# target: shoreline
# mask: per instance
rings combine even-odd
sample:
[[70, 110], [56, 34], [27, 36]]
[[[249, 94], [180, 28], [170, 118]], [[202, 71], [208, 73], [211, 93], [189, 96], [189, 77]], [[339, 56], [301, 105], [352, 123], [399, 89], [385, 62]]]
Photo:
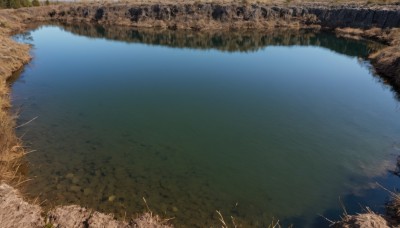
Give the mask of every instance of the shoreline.
[[[368, 58], [377, 73], [386, 80], [395, 89], [400, 88], [400, 25], [400, 5], [371, 6], [351, 5], [331, 6], [327, 4], [313, 5], [307, 4], [288, 6], [280, 5], [227, 3], [223, 4], [196, 3], [188, 4], [181, 3], [171, 4], [116, 3], [112, 4], [70, 4], [11, 10], [0, 10], [0, 129], [2, 129], [0, 141], [0, 161], [2, 165], [0, 171], [0, 180], [16, 187], [24, 181], [23, 175], [18, 173], [19, 161], [25, 154], [23, 144], [15, 134], [16, 123], [14, 114], [10, 112], [10, 87], [7, 81], [17, 71], [31, 60], [29, 45], [19, 43], [9, 38], [14, 34], [25, 31], [32, 23], [63, 23], [71, 25], [77, 23], [97, 24], [110, 26], [114, 25], [141, 28], [152, 28], [172, 30], [191, 30], [195, 32], [257, 30], [263, 29], [272, 31], [278, 28], [284, 28], [296, 30], [308, 29], [319, 30], [331, 30], [338, 36], [354, 39], [375, 40], [388, 46], [372, 54]], [[147, 227], [152, 224], [158, 227], [171, 227], [165, 221], [148, 212], [129, 223], [114, 220], [112, 216], [90, 211], [78, 206], [70, 206], [58, 207], [47, 214], [47, 222], [41, 215], [41, 209], [32, 209], [36, 205], [30, 205], [27, 210], [27, 214], [31, 214], [29, 210], [34, 210], [39, 217], [35, 217], [35, 227], [44, 225], [48, 223], [68, 226], [73, 222], [77, 224], [89, 224], [93, 227], [99, 227], [102, 223], [114, 227]], [[342, 223], [334, 223], [335, 227], [343, 227], [352, 221], [353, 226], [358, 221], [366, 219], [371, 223], [376, 223], [387, 226], [386, 221], [383, 217], [370, 213], [353, 216], [346, 215]], [[19, 205], [23, 200], [20, 193], [3, 183], [0, 187], [0, 199], [13, 198]], [[11, 213], [0, 214], [0, 218], [7, 218], [8, 224], [12, 225], [20, 221], [12, 211], [13, 204], [4, 206], [0, 203], [0, 209]], [[149, 218], [153, 223], [139, 223], [145, 218]], [[92, 224], [90, 219], [99, 215], [99, 220], [95, 220]], [[386, 28], [392, 25], [398, 28]], [[71, 219], [67, 214], [74, 214]]]

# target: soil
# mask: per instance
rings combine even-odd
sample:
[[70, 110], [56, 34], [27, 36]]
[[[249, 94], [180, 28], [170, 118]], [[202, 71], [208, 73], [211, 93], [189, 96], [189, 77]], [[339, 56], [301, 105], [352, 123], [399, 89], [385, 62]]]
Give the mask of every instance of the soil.
[[59, 206], [46, 213], [42, 211], [41, 207], [33, 203], [29, 203], [25, 201], [18, 191], [12, 187], [4, 183], [0, 184], [0, 219], [2, 227], [11, 228], [19, 228], [23, 227], [36, 228], [48, 227], [67, 228], [142, 228], [167, 228], [171, 227], [166, 220], [163, 220], [149, 212], [145, 213], [138, 218], [130, 220], [129, 222], [116, 220], [113, 216], [97, 212], [77, 205]]

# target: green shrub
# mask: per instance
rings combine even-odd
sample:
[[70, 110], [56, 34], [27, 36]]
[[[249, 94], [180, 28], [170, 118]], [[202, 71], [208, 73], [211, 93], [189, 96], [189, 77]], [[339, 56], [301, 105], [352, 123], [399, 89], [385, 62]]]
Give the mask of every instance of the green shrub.
[[[13, 8], [28, 7], [32, 6], [31, 0], [0, 0], [0, 8]], [[39, 0], [35, 0], [37, 1]]]
[[40, 4], [38, 0], [32, 0], [32, 6], [40, 6]]

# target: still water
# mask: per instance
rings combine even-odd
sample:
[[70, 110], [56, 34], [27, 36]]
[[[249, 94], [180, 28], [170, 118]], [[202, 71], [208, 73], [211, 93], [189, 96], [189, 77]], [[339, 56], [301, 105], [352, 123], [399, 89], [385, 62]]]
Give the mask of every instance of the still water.
[[346, 40], [327, 33], [280, 31], [271, 32], [215, 33], [211, 34], [199, 33], [78, 26], [68, 27], [44, 26], [16, 38], [33, 44], [33, 60], [17, 77], [12, 86], [12, 98], [15, 109], [20, 111], [19, 125], [38, 117], [18, 132], [28, 147], [35, 151], [27, 156], [29, 167], [26, 174], [34, 179], [28, 183], [27, 192], [33, 196], [41, 196], [46, 207], [61, 204], [78, 204], [122, 216], [146, 211], [144, 197], [152, 211], [172, 220], [177, 227], [215, 227], [219, 224], [216, 210], [220, 210], [227, 221], [231, 216], [244, 227], [266, 227], [274, 216], [287, 225], [293, 223], [298, 227], [307, 227], [325, 225], [318, 213], [334, 219], [341, 213], [338, 197], [342, 197], [345, 204], [356, 205], [354, 211], [361, 211], [357, 203], [377, 209], [386, 199], [375, 193], [375, 181], [386, 183], [389, 170], [394, 168], [395, 156], [399, 154], [400, 120], [399, 103], [394, 92], [371, 72], [369, 64], [363, 59], [379, 45], [375, 43]]

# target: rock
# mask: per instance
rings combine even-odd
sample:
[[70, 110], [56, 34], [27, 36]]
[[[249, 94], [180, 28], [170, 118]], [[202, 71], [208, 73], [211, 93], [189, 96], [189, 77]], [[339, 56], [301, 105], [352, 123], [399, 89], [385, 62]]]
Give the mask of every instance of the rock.
[[89, 210], [86, 209], [76, 205], [69, 205], [71, 206], [66, 206], [58, 207], [51, 211], [50, 211], [48, 215], [49, 221], [55, 227], [63, 228], [74, 227], [80, 228], [87, 227], [83, 224], [85, 224], [91, 214]]
[[111, 202], [113, 202], [115, 200], [116, 196], [114, 195], [112, 195], [108, 197], [108, 201]]
[[[103, 18], [104, 14], [104, 9], [102, 8], [100, 8], [96, 10], [95, 17], [94, 15], [95, 20], [101, 20]], [[88, 13], [87, 10], [85, 13], [84, 11], [85, 17], [86, 17]]]
[[212, 14], [212, 18], [215, 20], [220, 20], [222, 21], [227, 20], [228, 16], [228, 11], [226, 6], [216, 5], [213, 10]]
[[[172, 226], [164, 225], [160, 221], [162, 220], [156, 221], [160, 223], [153, 223], [157, 220], [148, 220], [143, 223], [144, 226], [137, 226], [129, 224], [124, 221], [120, 221], [116, 220], [113, 216], [97, 212], [93, 212], [85, 208], [75, 205], [68, 206], [64, 206], [58, 207], [48, 213], [49, 223], [53, 224], [53, 227], [62, 228], [71, 228], [69, 227], [80, 228], [88, 227], [95, 228], [105, 228], [103, 227], [112, 228], [147, 227], [163, 227], [168, 228]], [[157, 218], [154, 215], [153, 218]]]
[[128, 10], [130, 16], [130, 20], [136, 22], [137, 22], [142, 14], [142, 9], [140, 8], [132, 8]]
[[72, 173], [68, 173], [65, 177], [68, 179], [72, 179], [74, 176], [74, 174]]
[[112, 215], [107, 215], [102, 213], [96, 212], [94, 212], [91, 216], [87, 223], [88, 225], [88, 227], [96, 227], [119, 228], [126, 228], [130, 227], [127, 222], [122, 221], [116, 221]]
[[10, 227], [42, 227], [45, 225], [44, 220], [41, 216], [42, 211], [39, 206], [30, 204], [24, 201], [17, 191], [10, 186], [4, 183], [0, 185], [0, 219], [1, 227], [5, 228]]

